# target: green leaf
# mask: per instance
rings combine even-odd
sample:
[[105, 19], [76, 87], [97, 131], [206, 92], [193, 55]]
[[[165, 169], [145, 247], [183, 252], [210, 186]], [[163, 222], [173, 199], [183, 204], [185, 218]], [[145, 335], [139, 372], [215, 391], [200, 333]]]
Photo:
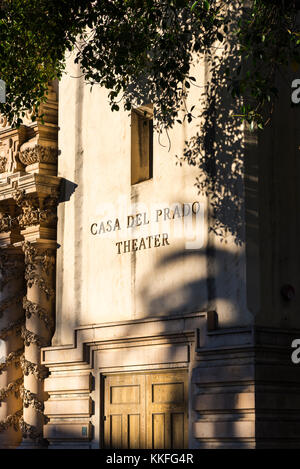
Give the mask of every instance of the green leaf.
[[210, 2], [208, 0], [204, 0], [203, 2], [204, 6], [204, 8], [208, 11], [210, 8]]
[[193, 11], [199, 2], [199, 0], [196, 0], [192, 6], [191, 9], [191, 11]]

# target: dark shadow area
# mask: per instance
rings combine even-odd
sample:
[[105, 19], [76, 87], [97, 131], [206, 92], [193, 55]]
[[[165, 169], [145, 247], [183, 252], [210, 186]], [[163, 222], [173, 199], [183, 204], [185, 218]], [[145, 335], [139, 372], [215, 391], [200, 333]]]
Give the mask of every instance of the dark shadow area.
[[[140, 296], [143, 306], [142, 317], [150, 317], [188, 313], [198, 311], [207, 311], [216, 309], [216, 300], [223, 300], [230, 304], [232, 312], [232, 321], [246, 321], [238, 317], [242, 307], [239, 300], [246, 291], [245, 278], [238, 278], [239, 272], [238, 258], [236, 254], [225, 249], [216, 249], [208, 248], [199, 250], [178, 250], [161, 258], [156, 264], [153, 272], [145, 276], [141, 286], [136, 294]], [[172, 279], [175, 273], [185, 262], [185, 270], [190, 262], [192, 271], [198, 265], [197, 273], [194, 272], [194, 280], [182, 282], [175, 286]], [[161, 278], [169, 272], [170, 280], [163, 291], [159, 295]]]
[[74, 193], [76, 189], [78, 186], [78, 184], [64, 178], [61, 178], [60, 186], [59, 191], [59, 201], [57, 202], [61, 203], [70, 201], [71, 197]]
[[236, 244], [240, 245], [245, 242], [244, 215], [244, 194], [243, 189], [244, 167], [244, 145], [243, 126], [241, 122], [239, 104], [231, 98], [230, 83], [227, 77], [228, 71], [237, 69], [241, 63], [235, 38], [229, 35], [226, 39], [227, 43], [221, 47], [212, 48], [212, 54], [203, 65], [205, 69], [205, 88], [199, 99], [199, 103], [195, 103], [201, 110], [200, 115], [194, 116], [200, 123], [196, 134], [186, 141], [183, 155], [176, 156], [180, 164], [185, 163], [199, 168], [199, 175], [196, 180], [195, 186], [200, 194], [206, 195], [210, 200], [212, 222], [209, 230], [213, 232], [223, 240], [229, 234], [234, 236]]

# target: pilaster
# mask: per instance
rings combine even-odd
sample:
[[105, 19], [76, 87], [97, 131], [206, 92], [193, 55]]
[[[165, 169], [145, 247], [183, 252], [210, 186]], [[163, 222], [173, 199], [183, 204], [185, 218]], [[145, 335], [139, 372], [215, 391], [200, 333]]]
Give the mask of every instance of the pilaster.
[[[56, 177], [57, 169], [57, 100], [54, 90], [50, 85], [46, 102], [41, 105], [38, 120], [33, 123], [29, 112], [19, 129], [10, 128], [4, 116], [0, 117], [0, 343], [3, 356], [0, 365], [0, 399], [5, 403], [0, 406], [0, 446], [5, 447], [18, 446], [23, 435], [22, 448], [40, 448], [45, 446], [46, 442], [43, 437], [43, 425], [47, 420], [44, 416], [44, 402], [47, 398], [44, 388], [44, 380], [48, 373], [47, 368], [40, 362], [40, 347], [49, 345], [54, 331], [55, 271], [56, 241], [56, 209], [58, 201], [58, 191], [60, 180]], [[18, 272], [13, 270], [15, 264], [19, 266]]]
[[25, 319], [22, 304], [22, 298], [24, 294], [24, 257], [21, 249], [13, 246], [11, 241], [15, 239], [18, 235], [12, 231], [4, 231], [12, 228], [12, 218], [8, 215], [4, 216], [2, 211], [0, 242], [1, 247], [0, 254], [0, 448], [15, 448], [20, 442], [22, 436], [19, 426], [19, 422], [23, 412], [22, 405], [21, 391], [23, 384], [23, 375], [21, 365], [24, 350], [24, 346], [21, 334]]

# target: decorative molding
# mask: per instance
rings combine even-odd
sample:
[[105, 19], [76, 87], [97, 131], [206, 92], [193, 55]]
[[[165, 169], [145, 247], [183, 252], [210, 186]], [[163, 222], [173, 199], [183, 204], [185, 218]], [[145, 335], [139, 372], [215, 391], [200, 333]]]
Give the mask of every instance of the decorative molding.
[[43, 224], [47, 225], [52, 226], [56, 224], [57, 218], [56, 210], [58, 202], [58, 198], [55, 196], [49, 196], [44, 198], [42, 202], [37, 197], [27, 196], [25, 190], [18, 189], [13, 193], [13, 197], [17, 204], [22, 210], [22, 214], [16, 217], [16, 219], [21, 228], [25, 228], [29, 226]]
[[22, 432], [22, 436], [25, 438], [30, 438], [30, 439], [39, 441], [43, 440], [43, 432], [37, 429], [36, 427], [29, 424], [25, 422], [23, 417], [21, 417], [19, 421], [19, 425]]
[[25, 317], [29, 319], [32, 315], [36, 315], [38, 317], [45, 323], [46, 327], [50, 330], [54, 327], [54, 321], [50, 313], [49, 314], [46, 310], [36, 303], [33, 302], [29, 300], [28, 299], [26, 295], [23, 299], [23, 307], [25, 311]]
[[18, 152], [19, 144], [19, 135], [18, 130], [9, 129], [5, 136], [1, 136], [0, 145], [0, 173], [12, 173], [19, 169], [20, 164], [18, 159], [19, 151]]
[[21, 377], [10, 383], [7, 386], [0, 389], [0, 402], [7, 398], [10, 393], [14, 392], [17, 397], [19, 396], [19, 392], [21, 387], [23, 384], [23, 377]]
[[[22, 125], [17, 129], [9, 127], [4, 116], [0, 116], [0, 191], [1, 195], [0, 222], [1, 245], [0, 254], [0, 289], [1, 293], [0, 310], [1, 325], [0, 340], [8, 340], [8, 351], [0, 365], [0, 374], [8, 370], [3, 376], [3, 382], [6, 386], [0, 389], [0, 400], [15, 392], [17, 399], [23, 398], [23, 408], [13, 413], [22, 403], [9, 398], [7, 407], [1, 409], [0, 433], [12, 426], [21, 432], [14, 438], [8, 432], [8, 445], [17, 444], [22, 433], [24, 438], [34, 440], [34, 448], [43, 445], [42, 422], [48, 423], [44, 414], [44, 395], [42, 382], [48, 375], [48, 369], [39, 362], [39, 348], [49, 344], [54, 327], [54, 320], [51, 315], [53, 304], [52, 300], [55, 294], [53, 276], [55, 263], [56, 231], [58, 196], [60, 180], [56, 175], [58, 154], [57, 143], [57, 106], [57, 96], [51, 87], [46, 101], [38, 111], [44, 116], [33, 123], [28, 112]], [[46, 295], [40, 306], [29, 299], [39, 302], [40, 292]], [[15, 339], [18, 350], [12, 351]], [[12, 245], [21, 247], [12, 250]], [[13, 307], [15, 313], [9, 317]], [[44, 332], [33, 333], [30, 329], [38, 331]], [[13, 367], [19, 368], [16, 372]]]
[[30, 331], [24, 326], [22, 326], [21, 331], [21, 335], [24, 340], [24, 342], [25, 346], [29, 346], [32, 344], [34, 344], [38, 346], [39, 347], [45, 346], [46, 343], [47, 345], [47, 341], [40, 336]]
[[36, 163], [40, 163], [57, 164], [58, 150], [52, 147], [45, 147], [38, 144], [33, 147], [30, 147], [20, 151], [19, 156], [20, 161], [26, 166]]
[[93, 353], [91, 343], [95, 347], [117, 346], [122, 345], [127, 347], [152, 344], [160, 345], [164, 344], [177, 343], [185, 341], [195, 342], [197, 327], [204, 331], [207, 323], [207, 312], [195, 312], [181, 315], [148, 317], [133, 320], [129, 320], [78, 327], [74, 331], [74, 340], [72, 345], [57, 346], [45, 347], [43, 351], [43, 363], [50, 368], [63, 365], [81, 364], [84, 366], [91, 361]]
[[13, 220], [11, 216], [0, 212], [0, 232], [10, 232], [13, 226]]
[[21, 386], [20, 389], [20, 395], [23, 401], [24, 406], [27, 407], [31, 406], [32, 407], [38, 412], [42, 414], [43, 414], [44, 408], [44, 404], [38, 399], [37, 395], [28, 390], [23, 387], [25, 386]]
[[23, 354], [20, 359], [20, 365], [23, 371], [24, 375], [28, 376], [30, 374], [34, 375], [37, 380], [42, 381], [49, 376], [49, 370], [43, 365], [39, 365], [34, 363], [27, 360]]
[[0, 173], [2, 173], [6, 172], [7, 162], [7, 158], [5, 156], [1, 156], [0, 159]]
[[20, 423], [20, 419], [22, 418], [23, 413], [23, 409], [18, 410], [18, 411], [11, 415], [7, 416], [5, 420], [0, 421], [0, 433], [6, 430], [11, 426], [13, 426], [14, 430], [17, 431], [18, 431]]
[[23, 202], [25, 199], [26, 194], [25, 190], [18, 188], [13, 192], [12, 197], [15, 201], [17, 205], [17, 206], [22, 207]]
[[43, 291], [48, 299], [52, 298], [55, 294], [54, 290], [45, 279], [41, 277], [40, 273], [37, 271], [39, 266], [42, 270], [42, 271], [47, 277], [51, 274], [55, 264], [55, 259], [53, 255], [50, 250], [44, 250], [39, 252], [30, 242], [26, 241], [22, 243], [22, 248], [25, 255], [25, 280], [27, 281], [27, 285], [30, 289], [33, 285], [37, 285], [39, 289]]
[[8, 126], [8, 122], [6, 117], [2, 114], [0, 116], [0, 127], [5, 128]]
[[[13, 340], [16, 336], [21, 335], [21, 328], [25, 321], [21, 308], [23, 292], [21, 296], [15, 289], [10, 287], [9, 290], [3, 292], [2, 297], [5, 297], [0, 303], [0, 318], [3, 318], [5, 312], [10, 313], [13, 306], [15, 310], [20, 310], [20, 317], [13, 322], [9, 322], [10, 316], [8, 313], [6, 325], [0, 329], [0, 340], [8, 341]], [[19, 280], [24, 271], [24, 265], [22, 261], [23, 256], [8, 249], [7, 251], [0, 250], [0, 276], [1, 274], [0, 286], [1, 292], [7, 284], [12, 283]], [[5, 371], [11, 371], [7, 376], [11, 378], [12, 367], [19, 368], [20, 362], [20, 358], [24, 351], [23, 346], [15, 350], [10, 352], [0, 364], [0, 375]], [[19, 398], [20, 387], [23, 383], [23, 376], [22, 376], [10, 382], [7, 386], [0, 388], [0, 401], [7, 398], [13, 392], [16, 398]], [[21, 411], [7, 416], [4, 420], [0, 421], [0, 432], [6, 430], [12, 425], [17, 432], [19, 419], [22, 416]], [[13, 296], [6, 297], [8, 292]], [[2, 232], [3, 230], [3, 216], [2, 218]], [[10, 403], [7, 408], [9, 409]], [[19, 407], [19, 403], [16, 405]]]
[[21, 362], [21, 358], [24, 352], [24, 351], [23, 347], [16, 351], [9, 353], [6, 358], [5, 361], [0, 363], [0, 376], [4, 370], [5, 371], [12, 363], [15, 363], [15, 367], [19, 367]]
[[27, 282], [28, 287], [30, 288], [34, 285], [37, 285], [39, 289], [43, 291], [48, 299], [54, 297], [55, 293], [54, 289], [50, 288], [47, 284], [47, 283], [43, 278], [39, 277], [35, 270], [31, 270], [31, 265], [27, 266], [26, 265], [25, 278]]

